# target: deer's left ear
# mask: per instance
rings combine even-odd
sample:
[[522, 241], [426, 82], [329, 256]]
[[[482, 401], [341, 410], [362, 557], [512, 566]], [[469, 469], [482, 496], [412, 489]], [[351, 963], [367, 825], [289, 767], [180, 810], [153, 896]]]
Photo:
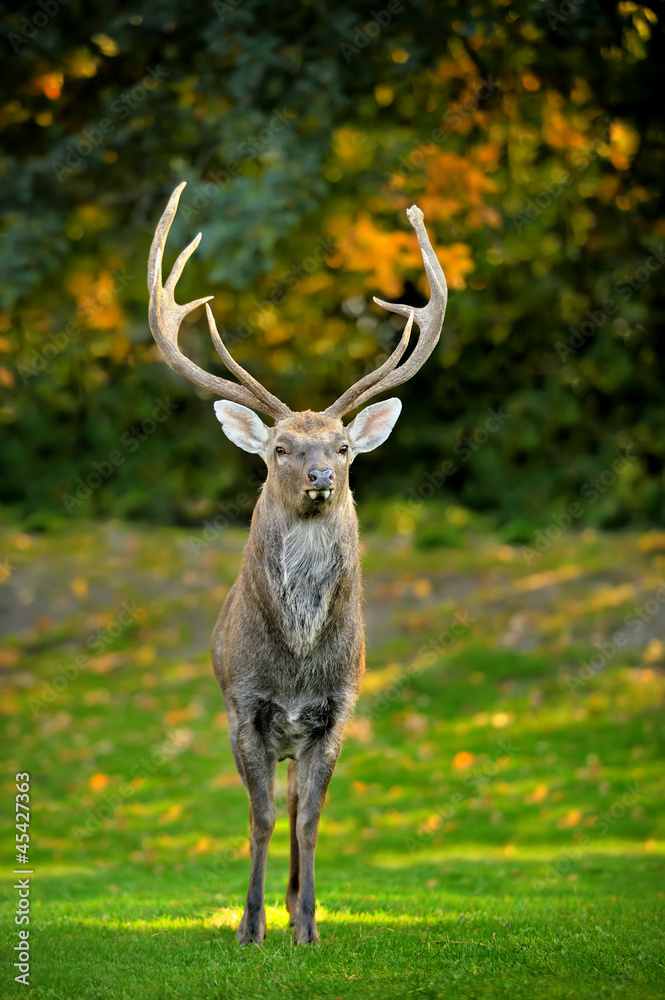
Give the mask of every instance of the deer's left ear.
[[269, 429], [253, 411], [243, 405], [228, 401], [215, 401], [214, 406], [215, 412], [225, 434], [232, 442], [245, 451], [258, 454], [266, 460], [267, 449], [269, 442]]
[[348, 426], [347, 430], [353, 459], [356, 454], [370, 452], [383, 444], [390, 434], [396, 422], [401, 411], [402, 405], [400, 399], [392, 398], [385, 401], [374, 404], [361, 411]]

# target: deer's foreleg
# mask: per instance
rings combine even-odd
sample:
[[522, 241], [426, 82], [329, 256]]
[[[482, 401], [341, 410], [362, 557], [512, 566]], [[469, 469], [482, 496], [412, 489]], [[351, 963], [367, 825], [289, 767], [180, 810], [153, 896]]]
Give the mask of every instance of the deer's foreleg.
[[251, 871], [248, 893], [242, 920], [236, 935], [241, 945], [252, 942], [258, 944], [263, 941], [266, 931], [266, 922], [264, 896], [266, 865], [269, 845], [275, 823], [274, 789], [273, 791], [275, 762], [268, 754], [259, 734], [255, 733], [238, 740], [237, 748], [250, 798], [250, 837]]
[[320, 815], [329, 782], [335, 767], [341, 747], [340, 735], [329, 734], [318, 741], [304, 753], [298, 762], [297, 810], [295, 828], [299, 860], [299, 892], [294, 924], [294, 941], [296, 945], [317, 943], [319, 939], [315, 916], [315, 853], [318, 836]]

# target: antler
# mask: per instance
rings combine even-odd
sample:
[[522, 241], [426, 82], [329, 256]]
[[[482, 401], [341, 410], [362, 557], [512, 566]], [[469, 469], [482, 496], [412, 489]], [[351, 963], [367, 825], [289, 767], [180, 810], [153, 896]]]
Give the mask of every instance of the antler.
[[162, 286], [162, 261], [166, 240], [178, 207], [179, 198], [187, 182], [183, 182], [174, 190], [156, 229], [150, 252], [148, 266], [148, 286], [150, 294], [149, 321], [152, 333], [167, 364], [192, 382], [226, 399], [260, 411], [278, 420], [291, 414], [291, 410], [233, 360], [220, 338], [210, 307], [206, 305], [209, 326], [213, 342], [223, 362], [242, 384], [218, 377], [202, 369], [181, 352], [178, 345], [179, 328], [185, 316], [203, 304], [209, 302], [214, 296], [207, 296], [180, 306], [174, 300], [174, 290], [187, 262], [200, 242], [201, 233], [180, 253], [164, 286]]
[[[357, 382], [323, 412], [327, 415], [340, 417], [377, 395], [410, 379], [422, 366], [434, 349], [439, 339], [444, 319], [447, 301], [447, 285], [443, 271], [431, 244], [425, 225], [422, 211], [415, 205], [406, 210], [407, 217], [416, 233], [430, 287], [430, 299], [426, 307], [416, 308], [402, 304], [388, 303], [375, 297], [374, 301], [385, 309], [408, 317], [408, 321], [399, 344], [387, 362], [377, 370]], [[419, 326], [420, 332], [415, 348], [405, 363], [397, 367], [405, 351], [414, 319]]]

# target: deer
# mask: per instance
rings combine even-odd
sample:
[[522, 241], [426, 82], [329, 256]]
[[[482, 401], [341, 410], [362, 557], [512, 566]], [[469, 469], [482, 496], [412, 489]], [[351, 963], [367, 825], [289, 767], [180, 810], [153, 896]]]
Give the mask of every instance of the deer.
[[[275, 824], [274, 784], [276, 763], [288, 759], [287, 800], [290, 834], [290, 866], [285, 900], [296, 946], [319, 943], [315, 909], [315, 856], [322, 805], [342, 747], [343, 730], [357, 700], [365, 668], [365, 647], [358, 523], [348, 472], [357, 455], [373, 451], [388, 439], [402, 408], [396, 396], [365, 407], [345, 426], [341, 419], [376, 396], [412, 378], [433, 352], [441, 333], [447, 301], [447, 283], [424, 224], [423, 212], [415, 205], [405, 211], [416, 234], [430, 288], [429, 303], [419, 308], [373, 298], [380, 307], [407, 318], [399, 343], [385, 363], [358, 380], [324, 411], [292, 411], [232, 358], [218, 332], [208, 296], [179, 306], [174, 299], [175, 286], [201, 239], [201, 233], [180, 253], [164, 285], [161, 260], [185, 182], [174, 190], [155, 231], [148, 262], [149, 325], [166, 364], [198, 386], [221, 398], [213, 403], [216, 416], [229, 440], [244, 451], [261, 457], [268, 471], [254, 509], [240, 572], [227, 596], [212, 635], [212, 665], [224, 699], [234, 763], [249, 796], [251, 870], [245, 908], [236, 935], [240, 945], [261, 944], [267, 932], [264, 893], [268, 851]], [[211, 337], [223, 364], [238, 381], [222, 378], [197, 366], [178, 347], [178, 334], [183, 318], [204, 304]], [[419, 327], [417, 342], [404, 361], [414, 321]], [[255, 411], [274, 421], [267, 425]]]

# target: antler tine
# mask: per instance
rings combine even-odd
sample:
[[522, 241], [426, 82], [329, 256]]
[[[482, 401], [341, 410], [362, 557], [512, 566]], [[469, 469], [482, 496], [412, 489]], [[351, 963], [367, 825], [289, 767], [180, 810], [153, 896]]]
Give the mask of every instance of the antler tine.
[[430, 298], [426, 307], [416, 308], [403, 304], [389, 303], [375, 297], [374, 301], [386, 309], [401, 315], [412, 317], [419, 326], [420, 332], [416, 345], [411, 355], [403, 365], [396, 367], [397, 362], [375, 381], [368, 386], [362, 379], [340, 397], [326, 412], [341, 416], [366, 402], [373, 397], [407, 381], [420, 369], [434, 349], [439, 339], [447, 305], [447, 286], [444, 274], [426, 230], [423, 212], [415, 205], [406, 210], [407, 217], [417, 236], [430, 288]]
[[[162, 286], [162, 265], [165, 243], [178, 207], [179, 199], [186, 182], [182, 182], [173, 192], [156, 229], [150, 252], [148, 266], [148, 286], [150, 293], [149, 322], [152, 333], [167, 364], [195, 384], [208, 390], [223, 398], [263, 412], [277, 420], [291, 413], [289, 408], [265, 389], [232, 360], [224, 348], [232, 364], [226, 365], [239, 377], [239, 372], [243, 372], [242, 385], [214, 375], [202, 369], [181, 352], [178, 345], [179, 330], [184, 317], [203, 304], [207, 304], [214, 296], [207, 296], [180, 306], [174, 300], [175, 287], [187, 262], [197, 248], [201, 238], [200, 232], [195, 238], [179, 255], [166, 284]], [[221, 342], [215, 327], [216, 338]]]
[[289, 415], [292, 411], [243, 368], [239, 363], [234, 360], [220, 337], [212, 311], [210, 307], [206, 302], [206, 312], [212, 341], [223, 363], [254, 396], [266, 406], [265, 412], [270, 412], [274, 414], [278, 412], [283, 416]]
[[352, 386], [333, 404], [325, 410], [324, 414], [332, 416], [342, 416], [356, 405], [355, 400], [362, 393], [368, 391], [389, 373], [394, 370], [404, 354], [408, 345], [414, 318], [414, 310], [409, 308], [409, 319], [403, 331], [401, 339], [392, 354], [380, 368], [362, 378]]

